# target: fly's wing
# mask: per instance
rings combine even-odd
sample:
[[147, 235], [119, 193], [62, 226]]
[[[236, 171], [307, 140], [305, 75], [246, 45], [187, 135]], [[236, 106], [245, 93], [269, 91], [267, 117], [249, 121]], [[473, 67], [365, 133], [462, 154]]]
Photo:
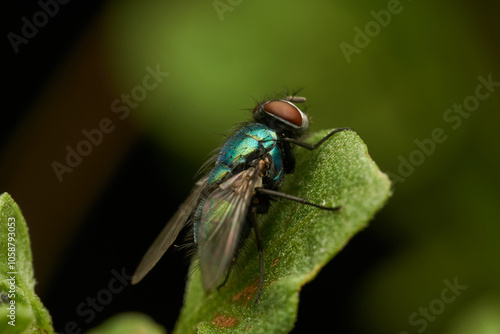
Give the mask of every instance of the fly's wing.
[[144, 277], [156, 264], [175, 240], [181, 230], [185, 225], [188, 218], [197, 204], [202, 194], [206, 187], [206, 177], [198, 182], [196, 186], [188, 197], [179, 207], [179, 208], [160, 233], [143, 257], [132, 277], [132, 284], [136, 284], [141, 281]]
[[258, 170], [250, 168], [239, 173], [220, 185], [217, 189], [213, 191], [203, 203], [201, 210], [198, 238], [199, 265], [204, 289], [208, 291], [212, 290], [220, 281], [231, 263], [239, 244], [241, 231], [253, 196], [253, 192], [260, 179]]

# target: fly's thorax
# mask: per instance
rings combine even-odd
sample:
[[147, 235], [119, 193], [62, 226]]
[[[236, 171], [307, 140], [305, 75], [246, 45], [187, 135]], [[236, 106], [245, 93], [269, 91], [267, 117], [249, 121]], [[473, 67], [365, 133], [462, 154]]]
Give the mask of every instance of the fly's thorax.
[[243, 163], [249, 162], [260, 155], [267, 152], [276, 145], [278, 139], [277, 132], [263, 124], [257, 123], [251, 123], [241, 128], [227, 140], [221, 149], [216, 164], [224, 164], [230, 167]]
[[221, 149], [215, 167], [209, 174], [209, 178], [210, 182], [218, 183], [222, 182], [231, 176], [248, 167], [254, 159], [259, 159], [265, 154], [269, 154], [272, 158], [274, 167], [269, 173], [269, 178], [275, 182], [280, 182], [283, 176], [283, 166], [282, 149], [276, 131], [261, 123], [251, 123], [241, 128], [233, 135], [228, 139]]

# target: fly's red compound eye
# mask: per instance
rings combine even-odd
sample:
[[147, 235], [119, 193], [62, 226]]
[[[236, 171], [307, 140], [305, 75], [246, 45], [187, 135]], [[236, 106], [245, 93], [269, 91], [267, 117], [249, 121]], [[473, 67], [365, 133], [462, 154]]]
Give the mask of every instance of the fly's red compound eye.
[[306, 101], [305, 97], [288, 96], [283, 99], [277, 100], [270, 100], [260, 103], [254, 108], [253, 117], [256, 122], [264, 124], [281, 134], [297, 137], [297, 138], [307, 131], [309, 124], [308, 116], [297, 107], [294, 103], [301, 103]]
[[267, 103], [262, 107], [266, 112], [282, 119], [290, 123], [299, 127], [302, 125], [302, 114], [298, 108], [294, 105], [286, 101], [279, 100], [275, 100]]

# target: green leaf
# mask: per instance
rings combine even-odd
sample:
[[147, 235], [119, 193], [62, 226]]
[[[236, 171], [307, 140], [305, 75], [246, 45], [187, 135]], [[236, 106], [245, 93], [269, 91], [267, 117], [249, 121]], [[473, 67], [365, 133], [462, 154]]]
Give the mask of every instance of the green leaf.
[[[259, 283], [259, 269], [258, 256], [253, 235], [249, 238], [247, 246], [238, 259], [239, 264], [223, 287], [207, 295], [202, 289], [199, 272], [195, 271], [188, 281], [184, 305], [174, 333], [212, 333], [227, 332], [228, 328], [233, 333], [285, 333], [291, 330], [297, 316], [299, 293], [302, 286], [314, 278], [320, 270], [357, 232], [366, 227], [368, 222], [384, 204], [390, 195], [390, 181], [370, 158], [365, 143], [352, 131], [343, 131], [333, 136], [318, 149], [310, 152], [302, 148], [298, 154], [296, 172], [287, 177], [281, 190], [286, 193], [305, 198], [312, 202], [330, 206], [343, 206], [340, 212], [326, 211], [291, 201], [281, 200], [275, 204], [267, 215], [263, 215], [260, 221], [263, 239], [265, 276], [263, 293], [258, 304], [254, 303]], [[307, 141], [314, 144], [330, 131], [322, 131], [311, 136]]]
[[87, 332], [87, 334], [165, 334], [166, 332], [164, 328], [156, 323], [149, 317], [140, 313], [123, 313], [110, 318], [98, 327]]
[[34, 291], [35, 281], [33, 272], [31, 248], [27, 226], [19, 208], [9, 194], [3, 193], [0, 197], [0, 311], [0, 333], [54, 333], [51, 317]]

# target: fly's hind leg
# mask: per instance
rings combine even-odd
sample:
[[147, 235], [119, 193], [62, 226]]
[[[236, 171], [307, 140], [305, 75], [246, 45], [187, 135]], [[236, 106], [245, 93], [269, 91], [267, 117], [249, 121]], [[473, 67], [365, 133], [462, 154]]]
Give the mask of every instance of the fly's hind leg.
[[236, 257], [233, 257], [233, 258], [230, 265], [229, 266], [226, 272], [226, 274], [223, 282], [217, 286], [217, 290], [218, 290], [224, 286], [227, 282], [231, 273], [233, 267], [236, 262]]
[[263, 288], [264, 273], [263, 258], [263, 246], [260, 232], [260, 228], [257, 221], [257, 207], [252, 207], [249, 217], [251, 224], [254, 229], [259, 257], [260, 276], [259, 287], [255, 300], [256, 305], [259, 301]]

